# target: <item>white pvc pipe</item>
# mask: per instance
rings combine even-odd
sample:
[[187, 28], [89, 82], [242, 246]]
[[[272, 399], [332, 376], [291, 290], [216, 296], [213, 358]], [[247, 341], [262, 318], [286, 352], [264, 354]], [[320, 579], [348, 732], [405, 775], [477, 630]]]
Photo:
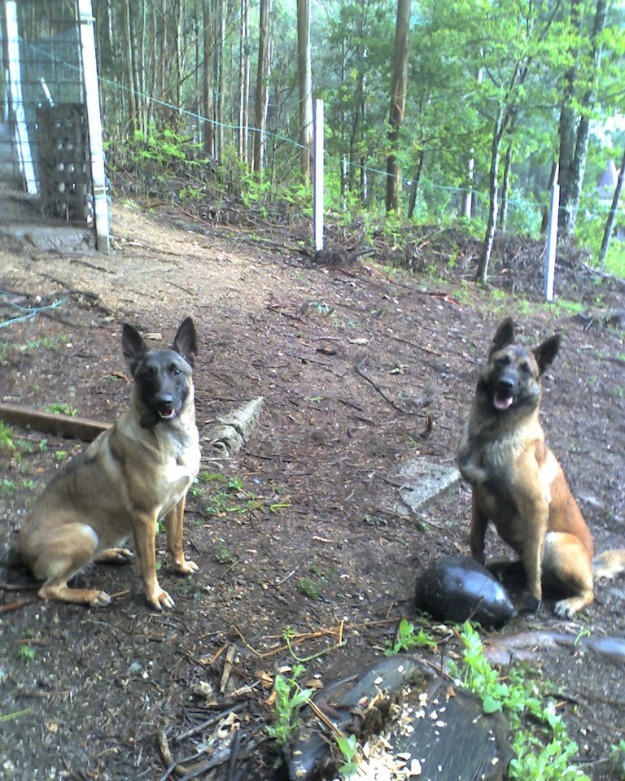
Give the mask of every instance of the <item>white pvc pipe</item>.
[[10, 96], [10, 104], [14, 110], [15, 120], [16, 144], [19, 156], [20, 167], [26, 186], [27, 194], [36, 195], [38, 191], [38, 184], [36, 179], [30, 143], [28, 133], [21, 86], [22, 81], [21, 76], [18, 24], [16, 4], [15, 0], [6, 0], [5, 7], [7, 38], [8, 72], [8, 85]]
[[84, 78], [84, 87], [86, 103], [94, 202], [94, 212], [97, 246], [98, 250], [107, 254], [110, 248], [108, 205], [106, 195], [104, 156], [96, 58], [92, 8], [91, 0], [79, 0], [80, 29]]
[[557, 247], [558, 221], [560, 189], [558, 182], [558, 173], [556, 170], [556, 174], [551, 192], [549, 220], [546, 249], [545, 265], [544, 293], [546, 301], [553, 302], [556, 251]]
[[322, 100], [316, 99], [314, 106], [313, 128], [314, 136], [314, 148], [313, 163], [314, 167], [313, 178], [313, 206], [314, 238], [315, 250], [319, 253], [323, 248], [324, 239], [323, 235], [324, 231], [324, 104]]

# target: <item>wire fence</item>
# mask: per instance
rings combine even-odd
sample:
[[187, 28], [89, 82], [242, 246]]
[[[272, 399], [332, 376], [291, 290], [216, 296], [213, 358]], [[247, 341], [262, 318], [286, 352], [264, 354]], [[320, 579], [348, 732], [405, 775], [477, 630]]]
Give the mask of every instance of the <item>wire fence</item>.
[[[20, 25], [31, 28], [30, 39], [19, 34], [9, 70], [19, 75], [25, 137], [30, 143], [22, 144], [23, 165], [31, 165], [35, 190], [41, 201], [41, 208], [45, 214], [72, 219], [90, 219], [90, 186], [78, 25], [77, 21], [64, 15], [58, 20], [48, 19], [44, 36], [27, 12], [21, 10]], [[448, 221], [462, 213], [463, 201], [469, 193], [472, 201], [471, 219], [485, 221], [489, 206], [489, 194], [478, 187], [471, 189], [443, 184], [425, 178], [420, 181], [413, 217], [417, 220]], [[219, 122], [200, 113], [134, 89], [109, 78], [99, 76], [100, 90], [125, 96], [134, 95], [157, 109], [164, 109], [186, 119], [199, 140], [203, 125], [207, 123], [228, 131], [234, 137], [243, 130], [251, 134], [262, 132], [265, 140], [271, 140], [275, 147], [288, 145], [298, 155], [303, 148], [298, 140], [271, 130], [262, 131], [252, 126], [242, 129], [238, 124]], [[509, 199], [507, 206], [507, 230], [536, 236], [540, 229], [549, 195], [546, 191], [541, 201], [516, 195]], [[373, 165], [358, 165], [325, 151], [326, 171], [339, 171], [347, 166], [358, 169], [358, 177], [363, 173], [379, 189], [388, 176], [387, 171]], [[582, 217], [588, 221], [606, 219], [610, 204], [596, 202], [583, 211]], [[17, 9], [31, 9], [37, 6], [38, 0], [23, 0]], [[7, 82], [4, 86], [5, 106], [11, 94], [12, 84]], [[3, 175], [2, 134], [0, 127], [0, 179]], [[404, 199], [408, 199], [412, 181], [405, 177]]]

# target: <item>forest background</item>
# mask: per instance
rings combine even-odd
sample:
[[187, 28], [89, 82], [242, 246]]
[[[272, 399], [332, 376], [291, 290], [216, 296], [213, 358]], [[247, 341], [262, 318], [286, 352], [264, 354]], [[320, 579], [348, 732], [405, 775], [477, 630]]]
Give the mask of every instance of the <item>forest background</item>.
[[[609, 240], [620, 220], [618, 206], [625, 160], [624, 103], [625, 4], [606, 0], [421, 0], [184, 0], [94, 0], [107, 158], [114, 184], [124, 184], [124, 173], [146, 193], [165, 181], [173, 196], [192, 207], [209, 199], [215, 216], [232, 203], [273, 218], [294, 220], [311, 212], [312, 98], [324, 99], [325, 111], [326, 204], [332, 221], [361, 225], [362, 233], [380, 229], [392, 233], [401, 224], [453, 224], [485, 239], [476, 277], [485, 282], [496, 230], [537, 237], [545, 229], [550, 187], [557, 175], [560, 186], [559, 235], [591, 250], [594, 260], [621, 274], [625, 265], [624, 243]], [[601, 192], [597, 185], [610, 160], [622, 171], [615, 190]]]

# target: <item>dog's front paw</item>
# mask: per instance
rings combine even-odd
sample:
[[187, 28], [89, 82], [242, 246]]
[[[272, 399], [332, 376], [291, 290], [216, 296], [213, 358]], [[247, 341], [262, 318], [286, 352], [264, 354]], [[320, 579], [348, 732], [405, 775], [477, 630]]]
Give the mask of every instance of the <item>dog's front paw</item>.
[[189, 560], [182, 560], [174, 563], [174, 567], [176, 571], [180, 574], [187, 575], [198, 571], [199, 569], [198, 565], [194, 562]]
[[533, 595], [529, 593], [524, 594], [520, 609], [520, 613], [524, 614], [531, 613], [536, 613], [539, 609], [541, 605], [541, 601]]
[[101, 591], [95, 591], [91, 597], [88, 603], [91, 607], [100, 607], [108, 605], [112, 602], [110, 595], [105, 592]]
[[160, 611], [164, 608], [168, 608], [170, 609], [175, 607], [174, 601], [167, 592], [160, 588], [150, 595], [146, 595], [147, 600], [152, 607]]
[[573, 598], [559, 601], [554, 604], [554, 614], [560, 618], [568, 620], [571, 619], [580, 607], [579, 600]]

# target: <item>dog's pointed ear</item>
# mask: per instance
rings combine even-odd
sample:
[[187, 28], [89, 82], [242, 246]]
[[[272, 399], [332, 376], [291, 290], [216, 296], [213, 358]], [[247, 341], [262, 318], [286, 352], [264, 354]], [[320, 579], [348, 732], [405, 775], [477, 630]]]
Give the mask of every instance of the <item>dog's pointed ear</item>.
[[177, 351], [193, 367], [197, 351], [197, 339], [195, 327], [191, 317], [187, 317], [181, 324], [175, 337], [173, 344], [173, 349]]
[[561, 338], [559, 334], [557, 334], [542, 342], [533, 352], [539, 368], [540, 374], [542, 375], [546, 369], [550, 366], [558, 353], [561, 343]]
[[147, 348], [143, 339], [136, 329], [128, 323], [124, 323], [122, 333], [122, 350], [128, 366], [132, 375], [134, 376], [139, 364], [147, 352]]
[[497, 329], [491, 343], [489, 357], [493, 355], [494, 353], [515, 342], [515, 326], [512, 318], [506, 318]]

